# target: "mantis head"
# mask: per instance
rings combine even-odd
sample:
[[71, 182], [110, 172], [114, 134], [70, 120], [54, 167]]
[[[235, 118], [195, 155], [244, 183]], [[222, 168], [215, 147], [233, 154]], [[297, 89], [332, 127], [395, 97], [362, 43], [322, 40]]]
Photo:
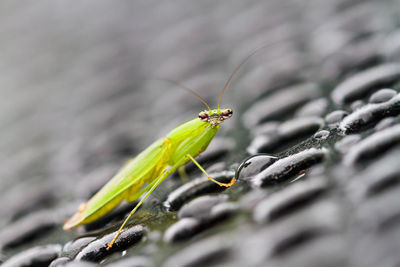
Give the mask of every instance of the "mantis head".
[[211, 123], [214, 126], [216, 126], [223, 122], [224, 120], [228, 119], [232, 116], [233, 112], [232, 109], [217, 109], [213, 110], [209, 110], [201, 111], [198, 116], [200, 120]]

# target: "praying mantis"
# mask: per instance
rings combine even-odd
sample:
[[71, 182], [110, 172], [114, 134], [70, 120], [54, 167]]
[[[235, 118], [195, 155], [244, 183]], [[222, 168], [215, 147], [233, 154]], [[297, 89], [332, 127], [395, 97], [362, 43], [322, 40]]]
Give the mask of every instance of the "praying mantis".
[[217, 109], [211, 109], [205, 100], [194, 91], [173, 81], [166, 80], [193, 94], [203, 102], [207, 109], [199, 113], [197, 117], [182, 124], [172, 130], [165, 136], [157, 140], [131, 160], [116, 173], [106, 185], [102, 188], [87, 202], [80, 205], [77, 213], [67, 220], [63, 226], [64, 230], [69, 230], [78, 226], [90, 223], [107, 214], [124, 200], [129, 202], [133, 202], [143, 196], [139, 203], [134, 207], [120, 227], [111, 242], [107, 245], [107, 249], [111, 248], [121, 233], [123, 229], [129, 220], [146, 199], [156, 188], [161, 183], [169, 176], [182, 166], [191, 161], [202, 171], [209, 180], [223, 187], [229, 187], [235, 184], [235, 177], [233, 177], [229, 183], [222, 183], [213, 179], [194, 158], [201, 154], [207, 147], [217, 133], [222, 123], [231, 117], [233, 113], [232, 109], [228, 108], [224, 109], [220, 108], [221, 101], [223, 96], [234, 76], [243, 64], [262, 47], [260, 47], [244, 58], [231, 74], [225, 84], [219, 97]]

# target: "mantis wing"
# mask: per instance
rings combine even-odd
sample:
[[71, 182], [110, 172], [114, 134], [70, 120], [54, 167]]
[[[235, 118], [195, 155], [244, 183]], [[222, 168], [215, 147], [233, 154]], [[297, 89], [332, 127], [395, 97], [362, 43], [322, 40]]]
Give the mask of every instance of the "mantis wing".
[[161, 138], [155, 142], [142, 152], [138, 156], [127, 163], [107, 184], [86, 203], [81, 205], [77, 213], [65, 222], [64, 229], [68, 230], [80, 225], [89, 223], [105, 215], [123, 200], [134, 201], [138, 198], [153, 185], [157, 178], [168, 165], [168, 154], [171, 153], [171, 144], [169, 140], [165, 138]]

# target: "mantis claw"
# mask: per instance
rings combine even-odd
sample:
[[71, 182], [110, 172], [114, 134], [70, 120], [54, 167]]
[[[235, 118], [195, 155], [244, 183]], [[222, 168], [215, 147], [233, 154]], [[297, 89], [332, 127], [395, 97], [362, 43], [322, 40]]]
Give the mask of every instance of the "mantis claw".
[[236, 180], [234, 176], [229, 183], [222, 183], [218, 182], [217, 184], [224, 187], [228, 187], [227, 188], [232, 186], [236, 184], [235, 183]]
[[112, 247], [114, 244], [116, 240], [119, 236], [121, 232], [119, 230], [116, 235], [114, 237], [112, 241], [108, 244], [107, 243], [107, 247], [106, 250], [109, 251]]

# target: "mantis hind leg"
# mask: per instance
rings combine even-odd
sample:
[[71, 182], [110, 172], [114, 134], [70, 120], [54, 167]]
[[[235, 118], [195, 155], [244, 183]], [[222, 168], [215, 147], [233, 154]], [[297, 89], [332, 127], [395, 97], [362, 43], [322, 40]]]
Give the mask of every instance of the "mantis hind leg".
[[233, 177], [229, 183], [222, 183], [212, 178], [204, 169], [192, 156], [188, 154], [187, 157], [190, 158], [197, 167], [204, 173], [207, 178], [208, 179], [213, 182], [219, 185], [219, 186], [228, 187], [229, 187], [235, 184], [235, 177]]
[[118, 230], [113, 239], [107, 246], [107, 250], [111, 249], [113, 245], [122, 232], [123, 229], [129, 220], [134, 214], [137, 210], [147, 198], [163, 180], [171, 174], [174, 170], [170, 169], [166, 169], [159, 177], [156, 181], [147, 192], [141, 200], [131, 211]]
[[[178, 163], [174, 166], [170, 168], [163, 171], [163, 172], [157, 179], [138, 204], [134, 207], [118, 230], [112, 241], [107, 245], [107, 250], [111, 249], [113, 245], [122, 232], [123, 229], [129, 220], [134, 214], [137, 210], [147, 198], [163, 180], [176, 170], [180, 165], [184, 163], [183, 161]], [[227, 187], [229, 187], [235, 184], [235, 177], [233, 177], [231, 181], [228, 183], [222, 183], [217, 181], [210, 176], [192, 156], [188, 154], [187, 157], [194, 162], [195, 165], [205, 174], [207, 178], [220, 186]]]
[[185, 183], [189, 181], [189, 178], [187, 174], [185, 169], [185, 165], [183, 165], [179, 167], [178, 170], [179, 175], [183, 183]]

